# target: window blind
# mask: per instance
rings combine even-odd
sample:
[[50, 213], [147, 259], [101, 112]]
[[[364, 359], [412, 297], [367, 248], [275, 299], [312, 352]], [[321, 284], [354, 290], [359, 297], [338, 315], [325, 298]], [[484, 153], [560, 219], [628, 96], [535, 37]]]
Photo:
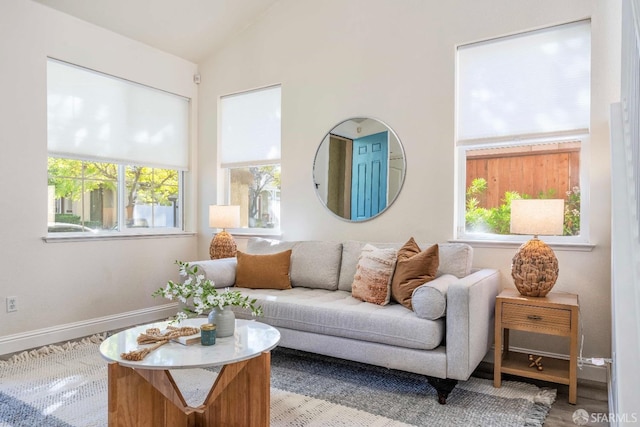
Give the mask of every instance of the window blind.
[[279, 85], [266, 88], [222, 97], [220, 104], [220, 112], [221, 164], [222, 168], [248, 166], [254, 164], [279, 163], [281, 154], [281, 89]]
[[135, 83], [76, 66], [49, 59], [47, 65], [48, 150], [50, 154], [65, 157], [186, 170], [188, 166], [189, 100], [185, 98]]
[[457, 52], [458, 70], [457, 106], [458, 116], [457, 125], [458, 141], [544, 133], [561, 132], [589, 128], [590, 112], [590, 63], [591, 59], [590, 20], [572, 23], [459, 47]]

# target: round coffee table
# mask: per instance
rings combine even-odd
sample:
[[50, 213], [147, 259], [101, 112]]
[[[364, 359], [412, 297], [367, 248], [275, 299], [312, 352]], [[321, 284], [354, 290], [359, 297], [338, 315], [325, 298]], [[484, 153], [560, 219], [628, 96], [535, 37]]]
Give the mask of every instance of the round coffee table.
[[[280, 334], [274, 327], [255, 321], [237, 320], [234, 336], [216, 339], [216, 344], [212, 346], [203, 346], [199, 343], [186, 346], [175, 342], [170, 342], [151, 352], [141, 361], [132, 361], [121, 359], [120, 354], [150, 346], [137, 344], [136, 338], [150, 328], [166, 329], [170, 322], [161, 322], [135, 327], [118, 333], [106, 339], [100, 346], [101, 355], [109, 362], [109, 411], [108, 418], [109, 426], [183, 426], [237, 425], [268, 426], [270, 411], [270, 352], [279, 342]], [[168, 370], [210, 367], [224, 365], [202, 405], [194, 408], [187, 404]], [[207, 321], [202, 318], [185, 320], [177, 326], [200, 326]]]

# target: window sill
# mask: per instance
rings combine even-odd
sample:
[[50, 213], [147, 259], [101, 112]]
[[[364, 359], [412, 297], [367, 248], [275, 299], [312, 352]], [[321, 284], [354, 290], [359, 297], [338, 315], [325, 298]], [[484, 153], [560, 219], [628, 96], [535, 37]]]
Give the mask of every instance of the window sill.
[[[280, 229], [226, 229], [232, 236], [240, 238], [246, 238], [257, 237], [271, 239], [282, 239], [282, 234]], [[214, 235], [218, 233], [215, 231]]]
[[171, 238], [192, 237], [197, 234], [193, 232], [186, 232], [182, 231], [176, 232], [167, 232], [146, 233], [126, 233], [120, 232], [106, 233], [93, 233], [89, 234], [79, 233], [51, 233], [41, 239], [46, 243], [60, 243], [65, 242], [96, 241], [119, 240], [154, 239], [161, 238]]
[[[448, 242], [455, 243], [464, 243], [468, 244], [474, 248], [482, 248], [515, 249], [519, 248], [525, 241], [511, 241], [489, 240], [457, 239], [453, 239]], [[586, 252], [590, 252], [595, 248], [596, 244], [572, 242], [563, 243], [553, 242], [546, 242], [554, 251], [567, 251]]]

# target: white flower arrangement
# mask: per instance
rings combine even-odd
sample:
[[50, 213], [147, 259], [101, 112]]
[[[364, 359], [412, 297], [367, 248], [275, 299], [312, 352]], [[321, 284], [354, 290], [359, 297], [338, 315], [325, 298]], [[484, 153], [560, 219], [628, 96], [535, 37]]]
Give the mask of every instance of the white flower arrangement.
[[236, 306], [251, 310], [252, 316], [261, 316], [263, 312], [261, 306], [255, 306], [256, 300], [250, 300], [248, 296], [244, 296], [238, 291], [231, 291], [227, 288], [223, 291], [216, 289], [213, 282], [205, 278], [204, 274], [198, 274], [198, 266], [189, 266], [189, 262], [175, 261], [179, 268], [179, 275], [186, 278], [182, 283], [177, 283], [169, 280], [166, 286], [155, 291], [152, 296], [161, 296], [170, 300], [177, 300], [185, 304], [189, 304], [190, 299], [194, 307], [186, 307], [176, 315], [175, 321], [180, 321], [187, 318], [191, 315], [200, 315], [208, 312], [215, 308], [223, 309], [228, 306]]

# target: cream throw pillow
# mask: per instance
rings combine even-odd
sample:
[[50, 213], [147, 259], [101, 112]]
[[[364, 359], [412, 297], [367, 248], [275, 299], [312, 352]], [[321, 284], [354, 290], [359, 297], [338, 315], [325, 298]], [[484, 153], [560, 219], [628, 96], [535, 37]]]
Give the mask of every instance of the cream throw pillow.
[[397, 251], [391, 248], [385, 249], [380, 249], [368, 244], [363, 247], [357, 266], [352, 287], [352, 296], [363, 301], [381, 305], [385, 305], [389, 303], [391, 295], [391, 279], [393, 275], [397, 257]]

